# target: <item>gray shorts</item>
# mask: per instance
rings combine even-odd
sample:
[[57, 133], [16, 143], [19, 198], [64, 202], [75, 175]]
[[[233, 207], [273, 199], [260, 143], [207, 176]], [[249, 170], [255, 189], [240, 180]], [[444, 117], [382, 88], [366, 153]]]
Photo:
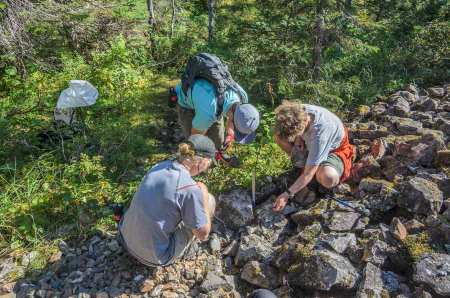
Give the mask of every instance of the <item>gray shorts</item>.
[[[184, 108], [177, 104], [177, 110], [179, 123], [182, 128], [184, 136], [186, 139], [190, 136], [192, 127], [192, 121], [195, 115], [195, 111], [191, 109]], [[223, 117], [220, 117], [208, 130], [206, 134], [214, 143], [217, 149], [221, 148], [224, 141], [224, 134], [225, 130]]]
[[[344, 171], [344, 166], [343, 162], [340, 157], [333, 153], [330, 153], [325, 161], [324, 161], [319, 165], [324, 166], [330, 166], [334, 168], [337, 172], [339, 175], [339, 177], [341, 177]], [[291, 153], [291, 160], [295, 167], [300, 168], [304, 168], [306, 164], [308, 152], [297, 149], [297, 147], [293, 147], [293, 149]]]

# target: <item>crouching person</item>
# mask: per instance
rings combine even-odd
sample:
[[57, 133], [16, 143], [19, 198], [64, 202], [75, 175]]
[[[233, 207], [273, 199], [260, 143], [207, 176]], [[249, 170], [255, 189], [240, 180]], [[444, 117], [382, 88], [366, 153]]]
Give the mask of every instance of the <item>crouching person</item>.
[[177, 259], [181, 258], [195, 236], [203, 242], [208, 238], [211, 228], [211, 221], [215, 208], [215, 199], [208, 191], [207, 187], [202, 183], [193, 181], [193, 177], [209, 169], [215, 159], [215, 145], [210, 139], [202, 135], [191, 135], [186, 143], [180, 144], [177, 159], [164, 161], [157, 164], [146, 174], [119, 226], [119, 230], [125, 249], [139, 261], [147, 266], [164, 266], [169, 265]]
[[352, 160], [354, 153], [354, 148], [349, 142], [347, 130], [340, 119], [333, 113], [322, 107], [290, 101], [284, 101], [275, 111], [275, 122], [274, 133], [277, 144], [290, 156], [296, 167], [301, 169], [298, 179], [283, 193], [275, 200], [274, 211], [281, 211], [285, 206], [290, 198], [294, 198], [295, 194], [306, 188], [309, 183], [315, 178], [325, 189], [331, 189], [349, 178], [352, 166]]

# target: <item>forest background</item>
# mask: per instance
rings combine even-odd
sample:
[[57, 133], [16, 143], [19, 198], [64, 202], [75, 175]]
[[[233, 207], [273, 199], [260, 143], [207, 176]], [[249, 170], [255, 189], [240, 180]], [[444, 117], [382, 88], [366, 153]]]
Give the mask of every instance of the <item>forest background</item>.
[[[343, 117], [360, 105], [367, 105], [410, 83], [425, 87], [448, 82], [450, 78], [450, 3], [445, 0], [335, 0], [263, 0], [196, 0], [192, 1], [170, 0], [88, 0], [2, 0], [0, 4], [0, 257], [13, 254], [19, 257], [29, 251], [37, 252], [29, 270], [43, 268], [59, 240], [83, 239], [99, 230], [113, 230], [110, 205], [115, 202], [128, 203], [146, 171], [156, 162], [168, 158], [176, 147], [172, 140], [175, 122], [174, 111], [167, 106], [167, 88], [176, 84], [188, 58], [199, 51], [211, 52], [222, 58], [229, 66], [234, 77], [249, 93], [251, 102], [260, 108], [263, 120], [256, 142], [250, 146], [234, 148], [243, 161], [243, 169], [217, 168], [203, 178], [215, 194], [237, 185], [248, 187], [254, 170], [259, 181], [268, 176], [278, 175], [289, 166], [288, 161], [274, 143], [271, 135], [272, 109], [284, 99], [294, 99], [328, 107]], [[99, 89], [100, 97], [95, 105], [78, 111], [79, 127], [57, 127], [53, 125], [53, 112], [59, 93], [74, 79], [87, 80]]]

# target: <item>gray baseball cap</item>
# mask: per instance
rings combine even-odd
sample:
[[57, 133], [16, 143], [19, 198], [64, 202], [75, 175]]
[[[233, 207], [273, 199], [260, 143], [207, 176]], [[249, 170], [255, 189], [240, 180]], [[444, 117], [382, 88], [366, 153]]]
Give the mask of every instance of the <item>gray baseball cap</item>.
[[258, 128], [260, 121], [259, 113], [257, 109], [252, 105], [247, 103], [248, 104], [242, 104], [237, 106], [234, 113], [235, 138], [238, 143], [242, 144], [246, 144], [251, 143], [255, 139], [256, 135], [256, 129]]
[[194, 134], [196, 135], [191, 135], [188, 139], [188, 141], [193, 147], [195, 151], [195, 155], [211, 158], [214, 164], [215, 162], [216, 164], [216, 151], [217, 151], [214, 143], [211, 139], [206, 136], [198, 134]]

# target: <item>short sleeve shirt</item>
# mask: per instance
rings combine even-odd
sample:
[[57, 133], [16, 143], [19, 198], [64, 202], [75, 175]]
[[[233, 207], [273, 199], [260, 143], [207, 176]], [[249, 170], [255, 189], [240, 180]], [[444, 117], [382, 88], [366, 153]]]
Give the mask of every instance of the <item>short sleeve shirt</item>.
[[175, 246], [174, 233], [180, 223], [191, 229], [199, 229], [208, 223], [207, 215], [203, 203], [202, 191], [185, 168], [177, 162], [168, 160], [157, 164], [147, 173], [139, 187], [123, 219], [119, 228], [127, 249], [138, 258], [154, 265], [165, 265], [173, 256]]
[[[218, 120], [216, 116], [217, 108], [217, 100], [215, 87], [209, 82], [203, 79], [198, 79], [191, 88], [188, 89], [187, 95], [184, 94], [181, 87], [181, 83], [175, 87], [178, 99], [178, 104], [185, 108], [195, 110], [195, 115], [192, 121], [192, 127], [200, 131], [205, 132], [212, 126], [212, 124]], [[238, 93], [229, 87], [224, 93], [224, 99], [223, 114], [226, 114], [232, 105], [240, 101], [240, 97]], [[247, 104], [248, 100], [247, 93], [238, 84], [239, 92], [242, 96], [242, 102]]]
[[313, 122], [303, 136], [308, 153], [306, 165], [313, 166], [319, 165], [326, 160], [331, 151], [340, 147], [342, 141], [344, 136], [344, 126], [341, 120], [336, 115], [325, 108], [313, 105], [303, 104], [304, 107], [307, 113], [314, 116]]

